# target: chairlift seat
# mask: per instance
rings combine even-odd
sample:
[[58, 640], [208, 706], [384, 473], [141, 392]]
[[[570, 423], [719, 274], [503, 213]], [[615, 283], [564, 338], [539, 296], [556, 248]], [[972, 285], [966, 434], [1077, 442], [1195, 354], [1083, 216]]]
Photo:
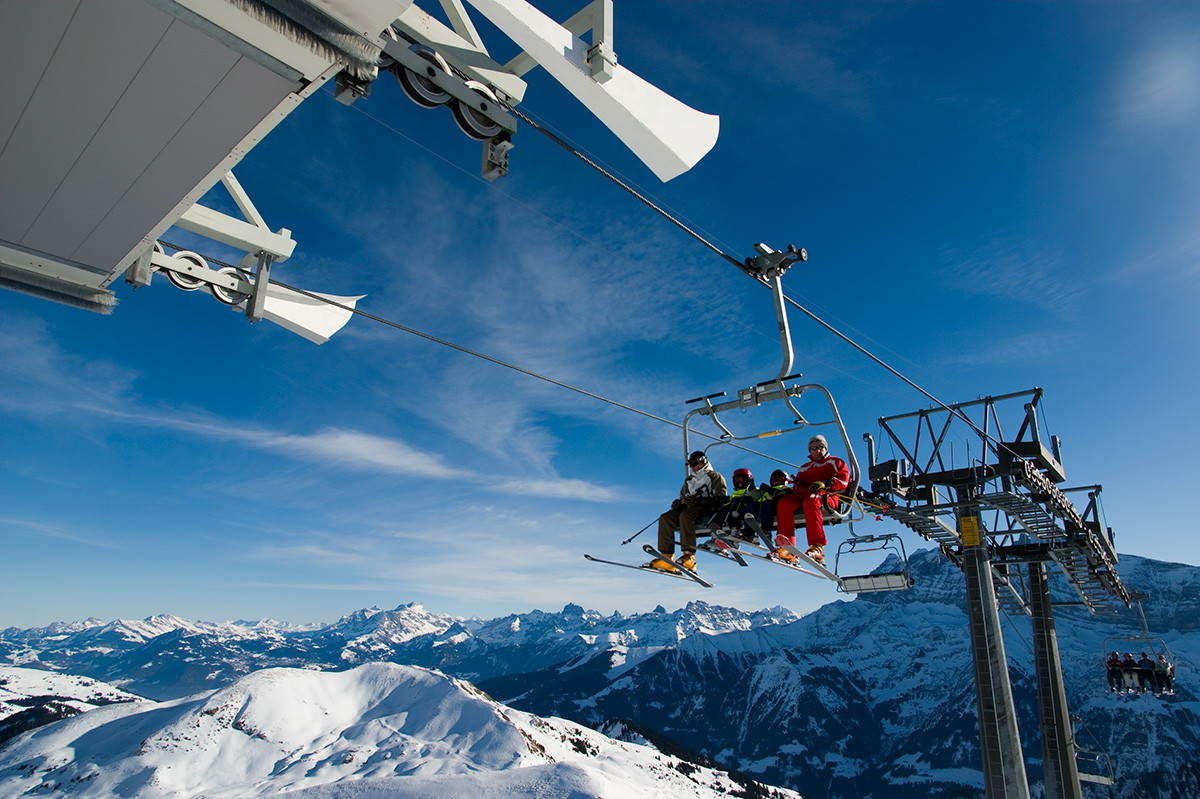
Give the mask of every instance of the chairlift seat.
[[[914, 583], [912, 579], [902, 541], [897, 534], [886, 533], [881, 535], [863, 536], [855, 536], [839, 544], [835, 561], [835, 569], [840, 579], [839, 589], [845, 593], [868, 593], [910, 589]], [[897, 557], [899, 567], [885, 571], [877, 571], [862, 575], [845, 575], [840, 568], [842, 555], [861, 551], [889, 551]]]
[[877, 573], [854, 576], [842, 576], [841, 590], [846, 593], [867, 593], [909, 589], [913, 584], [913, 579], [906, 568], [900, 572], [884, 573]]

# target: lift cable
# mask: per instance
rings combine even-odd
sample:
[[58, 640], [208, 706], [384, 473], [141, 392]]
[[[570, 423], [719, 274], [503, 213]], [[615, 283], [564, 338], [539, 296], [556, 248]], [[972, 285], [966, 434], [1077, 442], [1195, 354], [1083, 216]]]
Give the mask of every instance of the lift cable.
[[535, 129], [604, 176], [702, 244], [716, 254], [740, 269], [746, 268], [742, 261], [728, 254], [646, 196], [550, 130], [514, 107], [509, 106], [508, 110]]
[[[732, 264], [749, 277], [769, 288], [769, 283], [763, 278], [750, 272], [745, 262], [729, 254], [712, 243], [633, 187], [620, 179], [569, 143], [516, 108], [507, 106], [510, 112], [604, 176], [723, 259]], [[966, 422], [975, 432], [1000, 447], [1005, 446], [980, 428], [960, 410], [954, 408], [938, 398], [810, 310], [790, 297], [784, 295], [785, 302], [800, 311], [902, 381], [929, 399], [937, 406]]]
[[[500, 188], [495, 182], [488, 182], [478, 175], [469, 171], [385, 121], [367, 111], [359, 104], [354, 104], [351, 108], [392, 133], [404, 139], [450, 167], [502, 194], [508, 199], [585, 242], [606, 251], [615, 258], [625, 259], [625, 257], [607, 247], [604, 242], [596, 240]], [[721, 314], [743, 328], [750, 334], [762, 337], [767, 340], [775, 340], [759, 328], [748, 325], [740, 317], [728, 314], [705, 298], [676, 285], [674, 290], [716, 313]], [[580, 151], [579, 155], [618, 185], [625, 187], [640, 201], [649, 202], [642, 193], [625, 186], [625, 182], [607, 169], [597, 165], [596, 161]], [[842, 369], [835, 363], [813, 356], [813, 359], [830, 369], [836, 371], [853, 380], [868, 384], [882, 390], [887, 390], [884, 386]], [[572, 147], [545, 126], [527, 118], [523, 113], [510, 109], [536, 129], [559, 142], [569, 151], [576, 152]], [[706, 246], [715, 251], [721, 252], [716, 246], [706, 241]], [[650, 203], [661, 214], [662, 210], [658, 203]], [[668, 215], [674, 223], [679, 224], [675, 217]], [[683, 227], [694, 235], [689, 227]]]
[[[441, 345], [538, 379], [671, 426], [682, 429], [682, 424], [572, 385], [446, 340], [356, 308], [349, 307], [327, 297], [270, 278], [269, 283], [343, 310]], [[725, 443], [735, 448], [793, 468], [800, 468], [797, 464], [739, 445], [725, 438], [700, 431], [695, 431], [700, 436]], [[219, 264], [215, 259], [208, 259]]]

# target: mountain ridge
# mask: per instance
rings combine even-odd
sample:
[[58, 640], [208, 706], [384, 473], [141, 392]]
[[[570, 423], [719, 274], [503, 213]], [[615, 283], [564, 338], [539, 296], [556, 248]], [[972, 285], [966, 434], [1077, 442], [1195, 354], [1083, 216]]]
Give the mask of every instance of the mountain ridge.
[[[536, 611], [487, 620], [440, 616], [413, 602], [390, 611], [367, 609], [315, 630], [282, 630], [268, 626], [211, 629], [185, 623], [142, 644], [103, 653], [93, 647], [86, 630], [39, 637], [32, 630], [0, 632], [0, 660], [106, 678], [131, 691], [145, 686], [165, 697], [227, 684], [259, 668], [281, 666], [342, 670], [378, 659], [437, 669], [475, 683], [499, 701], [540, 716], [568, 718], [596, 729], [620, 718], [762, 781], [791, 787], [812, 795], [956, 796], [981, 789], [978, 736], [963, 577], [937, 550], [918, 550], [910, 558], [914, 589], [834, 601], [802, 617], [778, 607], [750, 613], [694, 601], [678, 611], [608, 616], [570, 604], [559, 613]], [[1143, 604], [1152, 636], [1144, 637], [1135, 611], [1096, 617], [1070, 605], [1056, 608], [1056, 625], [1071, 710], [1097, 741], [1123, 776], [1111, 796], [1137, 796], [1139, 791], [1191, 799], [1171, 783], [1189, 784], [1190, 752], [1200, 751], [1200, 709], [1195, 692], [1200, 651], [1200, 568], [1123, 555], [1120, 570], [1130, 588], [1151, 589]], [[1178, 686], [1174, 697], [1119, 696], [1106, 691], [1102, 656], [1113, 644], [1155, 646], [1158, 638], [1177, 656]], [[1006, 619], [1005, 636], [1023, 744], [1035, 788], [1039, 777], [1039, 733], [1028, 620]], [[1060, 577], [1050, 583], [1056, 602], [1072, 602], [1073, 592]], [[1154, 741], [1148, 756], [1133, 741]]]
[[684, 795], [707, 799], [733, 795], [800, 799], [797, 793], [735, 780], [723, 772], [688, 763], [645, 746], [619, 741], [565, 720], [540, 718], [496, 703], [469, 684], [427, 669], [379, 662], [340, 672], [275, 669], [260, 670], [223, 688], [161, 703], [145, 700], [103, 707], [26, 734], [0, 750], [0, 795], [51, 794], [86, 799], [115, 796], [143, 799], [180, 796], [265, 797], [283, 793], [316, 799], [346, 796], [417, 799], [454, 796], [601, 799]]

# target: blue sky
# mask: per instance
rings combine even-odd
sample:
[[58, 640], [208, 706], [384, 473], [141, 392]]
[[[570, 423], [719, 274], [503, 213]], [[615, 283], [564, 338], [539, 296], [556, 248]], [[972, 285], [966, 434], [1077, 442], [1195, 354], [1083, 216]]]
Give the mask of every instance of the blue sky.
[[[615, 46], [621, 64], [722, 122], [718, 144], [692, 171], [662, 185], [558, 86], [533, 72], [523, 108], [646, 189], [728, 252], [750, 256], [753, 242], [807, 247], [810, 260], [787, 274], [784, 288], [945, 402], [1043, 387], [1046, 433], [1061, 436], [1069, 484], [1104, 484], [1103, 506], [1121, 552], [1200, 564], [1190, 509], [1200, 273], [1200, 8], [1188, 3], [715, 3], [617, 0]], [[182, 293], [158, 275], [147, 289], [118, 288], [120, 306], [107, 318], [9, 292], [0, 293], [0, 542], [8, 565], [0, 592], [0, 627], [171, 613], [191, 618], [329, 621], [358, 608], [418, 601], [437, 612], [488, 617], [569, 603], [629, 613], [696, 599], [748, 608], [781, 604], [802, 612], [842, 597], [830, 585], [776, 568], [701, 562], [715, 590], [585, 562], [583, 552], [640, 562], [639, 544], [618, 545], [665, 509], [684, 475], [679, 430], [358, 317], [320, 348], [266, 322], [251, 325], [202, 292]], [[531, 129], [518, 131], [509, 177], [490, 185], [478, 177], [479, 145], [459, 133], [446, 109], [419, 109], [386, 77], [367, 100], [346, 109], [322, 91], [285, 121], [235, 171], [270, 225], [292, 229], [298, 251], [272, 277], [316, 291], [367, 295], [360, 309], [672, 420], [683, 420], [686, 399], [774, 378], [781, 362], [770, 295]], [[796, 370], [832, 391], [855, 443], [884, 417], [929, 406], [927, 399], [795, 313]], [[746, 464], [762, 479], [772, 465], [714, 450], [713, 463], [727, 475]], [[540, 1], [536, 5], [563, 19], [579, 4]], [[501, 62], [516, 50], [493, 35], [488, 42]], [[799, 436], [784, 443], [788, 460], [804, 460]]]

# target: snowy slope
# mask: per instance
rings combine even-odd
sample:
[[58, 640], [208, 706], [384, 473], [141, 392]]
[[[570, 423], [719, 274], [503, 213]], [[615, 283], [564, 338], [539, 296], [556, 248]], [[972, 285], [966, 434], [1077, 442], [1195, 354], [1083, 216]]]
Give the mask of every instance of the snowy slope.
[[89, 678], [10, 666], [0, 666], [0, 744], [23, 731], [60, 719], [76, 715], [103, 705], [116, 703], [141, 701], [141, 698], [112, 686]]
[[[542, 719], [497, 704], [469, 685], [432, 671], [389, 664], [372, 664], [337, 673], [273, 668], [249, 676], [224, 689], [170, 702], [107, 706], [24, 735], [0, 750], [0, 796], [45, 794], [75, 797], [266, 797], [284, 793], [314, 799], [354, 796], [417, 799], [452, 796], [620, 799], [624, 797], [716, 797], [742, 791], [727, 775], [686, 764], [644, 746], [616, 741], [561, 719]], [[793, 792], [777, 791], [774, 796], [795, 797]]]

